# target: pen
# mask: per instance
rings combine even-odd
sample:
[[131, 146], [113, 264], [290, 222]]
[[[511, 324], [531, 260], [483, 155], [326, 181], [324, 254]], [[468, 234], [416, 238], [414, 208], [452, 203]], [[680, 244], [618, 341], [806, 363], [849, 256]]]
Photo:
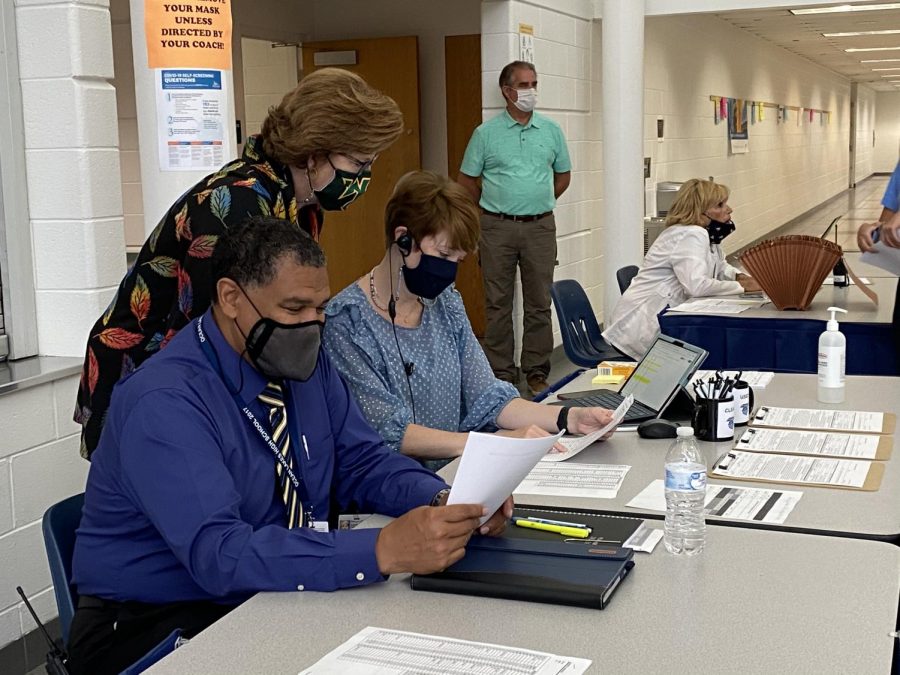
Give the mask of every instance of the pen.
[[586, 538], [590, 535], [592, 529], [586, 528], [575, 528], [549, 524], [536, 522], [520, 518], [514, 521], [515, 525], [521, 527], [556, 533], [567, 537]]
[[567, 527], [572, 527], [586, 529], [590, 529], [589, 525], [580, 523], [576, 523], [547, 519], [536, 517], [526, 517], [525, 520], [542, 523]]

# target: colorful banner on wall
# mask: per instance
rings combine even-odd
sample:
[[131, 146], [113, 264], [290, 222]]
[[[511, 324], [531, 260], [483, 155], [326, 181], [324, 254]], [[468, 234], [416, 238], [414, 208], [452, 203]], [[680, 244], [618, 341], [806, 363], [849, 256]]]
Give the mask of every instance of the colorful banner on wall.
[[747, 104], [745, 100], [739, 99], [728, 99], [728, 126], [731, 149], [732, 154], [740, 154], [749, 152], [748, 115]]
[[226, 120], [227, 110], [226, 81], [221, 70], [186, 69], [161, 69], [156, 71], [158, 78], [156, 90], [157, 116], [157, 129], [160, 169], [164, 171], [210, 171], [223, 165], [232, 153]]
[[209, 68], [229, 71], [232, 67], [232, 21], [230, 0], [193, 0], [189, 2], [167, 2], [163, 0], [144, 0], [145, 32], [148, 56], [148, 67], [153, 68]]

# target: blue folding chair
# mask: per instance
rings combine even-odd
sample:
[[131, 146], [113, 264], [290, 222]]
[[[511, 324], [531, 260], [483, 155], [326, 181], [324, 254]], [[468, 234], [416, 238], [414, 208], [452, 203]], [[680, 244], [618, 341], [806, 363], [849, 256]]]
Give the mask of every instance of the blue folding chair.
[[[75, 547], [76, 531], [80, 524], [84, 500], [84, 493], [80, 493], [52, 505], [43, 515], [42, 528], [45, 546], [58, 609], [63, 645], [68, 645], [71, 623], [78, 604], [78, 594], [72, 583], [72, 561]], [[138, 675], [176, 648], [181, 636], [181, 630], [175, 630], [140, 659], [122, 672], [122, 675]]]
[[632, 360], [619, 352], [602, 338], [598, 324], [590, 303], [582, 287], [577, 281], [568, 279], [554, 282], [551, 289], [551, 295], [556, 311], [560, 327], [565, 352], [570, 361], [585, 368], [595, 367], [602, 360]]
[[639, 267], [635, 265], [630, 265], [618, 269], [616, 273], [616, 277], [620, 292], [622, 295], [627, 290], [631, 282], [639, 271]]

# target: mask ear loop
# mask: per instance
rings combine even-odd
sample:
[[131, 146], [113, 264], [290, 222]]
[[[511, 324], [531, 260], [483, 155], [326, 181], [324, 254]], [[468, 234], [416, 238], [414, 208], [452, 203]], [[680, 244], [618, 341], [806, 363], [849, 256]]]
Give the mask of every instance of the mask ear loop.
[[[403, 370], [406, 378], [410, 399], [413, 423], [416, 424], [416, 415], [414, 398], [411, 383], [410, 376], [413, 371], [413, 363], [407, 363], [403, 356], [396, 328], [396, 306], [393, 282], [392, 259], [392, 251], [389, 250], [388, 254], [389, 260], [389, 272], [390, 294], [388, 305], [388, 311], [391, 321], [392, 330]], [[402, 256], [405, 260], [406, 257], [398, 247]]]

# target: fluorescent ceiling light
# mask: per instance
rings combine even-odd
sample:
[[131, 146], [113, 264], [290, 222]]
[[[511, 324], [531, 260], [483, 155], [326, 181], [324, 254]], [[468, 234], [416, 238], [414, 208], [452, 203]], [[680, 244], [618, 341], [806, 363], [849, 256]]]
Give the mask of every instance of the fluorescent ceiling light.
[[847, 48], [843, 50], [846, 52], [859, 52], [882, 51], [895, 51], [900, 50], [900, 46], [896, 46], [894, 47], [881, 47], [859, 48]]
[[859, 5], [852, 5], [846, 4], [828, 7], [788, 10], [795, 15], [802, 15], [867, 11], [875, 11], [896, 9], [900, 9], [900, 3], [881, 3], [883, 4]]
[[821, 33], [825, 37], [856, 37], [861, 36], [884, 35], [891, 35], [900, 34], [900, 29], [889, 29], [887, 30], [857, 31], [853, 32]]
[[900, 58], [895, 58], [891, 59], [881, 59], [861, 60], [860, 63], [881, 63], [896, 62], [900, 62]]
[[891, 67], [889, 68], [872, 68], [873, 72], [886, 71], [893, 71], [900, 70], [900, 67]]

